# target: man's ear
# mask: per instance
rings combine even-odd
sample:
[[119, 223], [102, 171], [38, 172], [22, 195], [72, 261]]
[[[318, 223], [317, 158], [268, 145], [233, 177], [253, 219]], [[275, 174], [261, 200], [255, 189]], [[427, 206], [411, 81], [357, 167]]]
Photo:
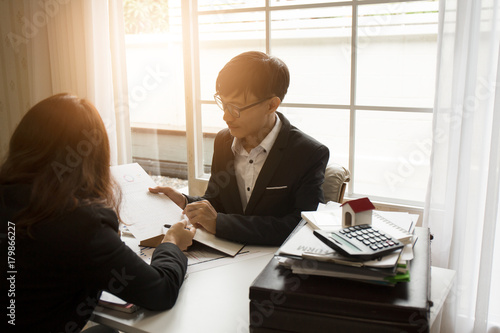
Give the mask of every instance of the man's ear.
[[271, 99], [268, 105], [269, 105], [269, 113], [275, 112], [280, 105], [281, 103], [281, 99], [278, 97], [276, 96], [272, 98]]

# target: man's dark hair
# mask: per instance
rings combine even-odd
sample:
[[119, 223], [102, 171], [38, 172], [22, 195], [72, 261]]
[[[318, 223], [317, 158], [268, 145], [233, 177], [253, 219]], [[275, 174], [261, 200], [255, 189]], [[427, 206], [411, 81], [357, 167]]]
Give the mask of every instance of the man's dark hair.
[[223, 68], [219, 73], [216, 82], [216, 92], [221, 95], [230, 95], [236, 91], [241, 92], [246, 94], [251, 93], [260, 99], [275, 96], [279, 97], [283, 101], [289, 85], [290, 77], [288, 68], [284, 62], [278, 58], [256, 51], [249, 51], [241, 54], [231, 59]]

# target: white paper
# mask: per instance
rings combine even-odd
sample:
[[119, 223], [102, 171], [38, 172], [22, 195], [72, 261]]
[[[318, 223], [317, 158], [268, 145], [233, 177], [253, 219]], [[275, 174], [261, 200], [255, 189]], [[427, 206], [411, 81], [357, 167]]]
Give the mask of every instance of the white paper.
[[[253, 246], [245, 246], [236, 256], [232, 257], [210, 248], [203, 245], [194, 245], [184, 252], [188, 260], [188, 268], [187, 273], [191, 273], [224, 265], [234, 263], [272, 253], [275, 251], [275, 247]], [[139, 241], [132, 236], [122, 236], [122, 239], [126, 245], [130, 248], [142, 259], [150, 265], [154, 249], [156, 248], [140, 246]]]
[[121, 218], [127, 225], [131, 233], [140, 241], [155, 237], [162, 234], [164, 224], [173, 224], [182, 220], [182, 210], [169, 198], [163, 194], [154, 194], [149, 192], [148, 188], [158, 186], [137, 162], [131, 164], [121, 165], [111, 167], [111, 172], [122, 191], [122, 201], [120, 209], [120, 214]]
[[[164, 226], [166, 224], [172, 225], [180, 221], [188, 219], [182, 214], [182, 209], [175, 204], [172, 200], [162, 193], [156, 194], [149, 192], [148, 187], [156, 187], [156, 184], [140, 165], [136, 163], [121, 165], [111, 167], [111, 173], [120, 187], [122, 192], [122, 201], [120, 209], [120, 215], [122, 220], [127, 224], [128, 230], [132, 233], [134, 237], [140, 241], [155, 237], [165, 233]], [[197, 229], [194, 240], [216, 249], [228, 255], [235, 256], [244, 246], [244, 245], [219, 238], [201, 229]]]
[[127, 303], [127, 302], [120, 298], [106, 291], [102, 291], [102, 293], [100, 299], [102, 301], [120, 305], [126, 305]]
[[282, 245], [279, 250], [279, 254], [282, 254], [296, 256], [301, 256], [305, 252], [313, 254], [321, 254], [326, 255], [335, 251], [332, 249], [316, 237], [313, 233], [313, 229], [307, 224], [301, 228]]
[[[313, 229], [308, 223], [301, 228], [280, 247], [278, 254], [285, 255], [299, 256], [320, 261], [329, 261], [336, 262], [353, 261], [338, 253], [320, 240], [313, 234]], [[381, 268], [394, 266], [398, 261], [401, 250], [397, 250], [381, 258], [381, 260], [374, 260], [362, 262], [364, 266]]]
[[407, 231], [411, 229], [412, 221], [411, 217], [408, 213], [402, 212], [395, 212], [373, 211], [372, 220], [372, 224], [373, 228], [378, 229], [398, 240], [404, 244], [412, 243], [413, 235]]
[[249, 246], [245, 246], [236, 256], [232, 257], [217, 255], [207, 248], [204, 250], [195, 250], [189, 249], [185, 253], [188, 258], [188, 268], [187, 273], [193, 273], [202, 270], [208, 269], [225, 265], [235, 263], [249, 259], [258, 257], [272, 253], [275, 251], [275, 247]]
[[318, 205], [318, 211], [305, 211], [301, 213], [302, 218], [308, 222], [314, 229], [318, 229], [331, 231], [342, 228], [342, 211], [341, 204], [331, 201], [326, 204]]
[[245, 245], [238, 243], [222, 239], [201, 229], [197, 229], [194, 239], [195, 240], [206, 245], [216, 249], [222, 252], [231, 256], [235, 256]]
[[394, 224], [401, 228], [410, 233], [414, 227], [414, 225], [412, 217], [408, 212], [388, 211], [377, 211], [379, 210], [375, 211], [375, 212], [384, 218], [390, 221]]

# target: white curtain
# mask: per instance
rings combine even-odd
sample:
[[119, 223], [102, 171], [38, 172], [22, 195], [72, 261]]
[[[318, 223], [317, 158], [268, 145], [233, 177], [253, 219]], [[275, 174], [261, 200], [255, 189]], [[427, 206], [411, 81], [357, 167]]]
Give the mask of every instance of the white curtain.
[[441, 0], [437, 81], [433, 130], [433, 151], [431, 159], [431, 173], [425, 211], [424, 226], [428, 226], [434, 236], [432, 243], [432, 265], [456, 270], [455, 284], [444, 306], [441, 321], [436, 332], [500, 332], [500, 240], [499, 209], [500, 169], [500, 55], [499, 51], [500, 35], [499, 0]]
[[24, 0], [22, 1], [4, 1], [0, 3], [1, 20], [0, 29], [3, 43], [0, 55], [2, 62], [2, 80], [0, 88], [0, 114], [2, 118], [0, 156], [6, 153], [8, 140], [23, 114], [35, 103], [51, 95], [62, 92], [68, 92], [89, 100], [97, 107], [105, 124], [110, 140], [112, 154], [111, 159], [112, 164], [131, 162], [130, 134], [128, 116], [128, 106], [122, 4], [121, 0]]

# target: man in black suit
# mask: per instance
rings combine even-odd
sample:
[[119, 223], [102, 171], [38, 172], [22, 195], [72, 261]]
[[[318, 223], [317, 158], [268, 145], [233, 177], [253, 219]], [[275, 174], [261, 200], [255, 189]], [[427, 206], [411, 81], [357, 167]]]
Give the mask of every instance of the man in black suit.
[[323, 201], [322, 183], [329, 156], [328, 148], [290, 124], [287, 118], [277, 110], [287, 91], [289, 83], [289, 72], [287, 66], [279, 59], [260, 52], [245, 52], [231, 59], [220, 72], [217, 78], [215, 100], [224, 113], [223, 118], [229, 128], [220, 131], [215, 138], [211, 175], [206, 192], [202, 197], [185, 196], [169, 187], [159, 187], [149, 190], [155, 193], [162, 192], [169, 196], [184, 212], [194, 226], [203, 228], [219, 237], [247, 244], [280, 245], [299, 222], [301, 211], [316, 210], [318, 203]]

